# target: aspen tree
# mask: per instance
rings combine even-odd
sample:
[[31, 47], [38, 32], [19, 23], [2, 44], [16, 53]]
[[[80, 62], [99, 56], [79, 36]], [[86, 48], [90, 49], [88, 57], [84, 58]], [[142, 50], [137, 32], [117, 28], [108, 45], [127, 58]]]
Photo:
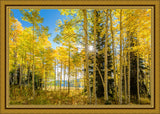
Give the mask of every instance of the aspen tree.
[[129, 49], [128, 50], [128, 102], [130, 105], [130, 39], [129, 32], [127, 36], [129, 41], [128, 44]]
[[64, 90], [65, 88], [65, 82], [66, 70], [66, 61], [64, 64]]
[[[139, 61], [140, 63], [139, 58], [139, 53], [137, 49], [137, 94], [138, 100], [138, 104], [140, 104], [140, 93], [139, 80], [139, 75], [140, 71], [139, 66], [140, 68]], [[137, 48], [139, 45], [139, 41], [138, 40], [139, 36], [137, 34], [139, 33], [136, 33], [137, 37]], [[138, 30], [135, 32], [140, 32]], [[138, 23], [139, 25], [139, 21], [138, 19]]]
[[57, 71], [57, 59], [55, 59], [55, 72], [54, 85], [54, 86], [56, 92], [56, 83]]
[[86, 71], [85, 72], [87, 73], [85, 73], [87, 81], [87, 85], [88, 99], [88, 103], [89, 103], [91, 98], [90, 93], [90, 88], [89, 75], [88, 62], [88, 41], [87, 28], [87, 10], [85, 9], [83, 9], [84, 20], [84, 24], [83, 27], [84, 31], [85, 45], [85, 61], [86, 59], [85, 63]]
[[123, 65], [124, 71], [123, 69], [124, 73], [124, 94], [125, 100], [125, 104], [127, 104], [127, 85], [126, 72], [126, 47], [124, 39], [125, 41], [124, 37], [122, 41], [123, 43], [123, 61], [124, 59], [123, 63], [124, 67]]
[[122, 104], [122, 9], [120, 9], [120, 84], [119, 91], [120, 89], [119, 94], [119, 103]]
[[94, 60], [93, 73], [93, 99], [95, 105], [96, 103], [96, 19], [97, 21], [96, 14], [96, 10], [94, 10]]
[[69, 55], [68, 62], [69, 66], [68, 67], [68, 96], [70, 92], [70, 58], [71, 54], [70, 50], [71, 52], [70, 41], [70, 37], [69, 39], [69, 53], [68, 57]]
[[106, 13], [106, 31], [105, 44], [105, 71], [104, 84], [105, 82], [104, 91], [104, 99], [105, 101], [108, 100], [108, 11], [109, 11], [107, 8]]
[[112, 24], [112, 9], [110, 9], [110, 24], [111, 28], [110, 26], [111, 32], [112, 44], [113, 58], [113, 69], [114, 79], [115, 93], [115, 101], [117, 104], [117, 90], [116, 77], [115, 63], [115, 58], [114, 47], [115, 43], [114, 45], [114, 38], [113, 34], [114, 36], [112, 28], [113, 27]]
[[140, 99], [139, 86], [139, 56], [137, 52], [137, 92], [138, 102], [140, 105]]

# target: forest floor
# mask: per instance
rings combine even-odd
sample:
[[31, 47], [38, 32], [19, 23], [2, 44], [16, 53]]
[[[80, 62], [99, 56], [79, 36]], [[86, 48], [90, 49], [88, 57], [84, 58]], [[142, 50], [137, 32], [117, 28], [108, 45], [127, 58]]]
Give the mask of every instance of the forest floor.
[[[70, 94], [68, 94], [68, 92], [67, 88], [61, 88], [61, 93], [59, 88], [56, 88], [56, 90], [53, 88], [48, 88], [48, 90], [36, 90], [35, 92], [35, 96], [33, 99], [32, 93], [32, 89], [30, 88], [21, 88], [15, 87], [11, 89], [10, 90], [10, 104], [16, 104], [33, 105], [35, 104], [40, 105], [87, 105], [87, 95], [82, 88], [77, 89], [77, 90], [73, 87], [70, 88]], [[100, 105], [104, 105], [105, 103], [103, 96], [102, 98], [97, 98], [97, 104]], [[151, 101], [147, 98], [141, 98], [141, 104], [149, 104], [150, 102]], [[137, 103], [133, 101], [132, 100], [130, 104], [135, 104]], [[111, 101], [111, 104], [115, 104], [115, 102], [113, 101]], [[91, 102], [93, 102], [92, 100]]]
[[[55, 90], [51, 90], [54, 88], [49, 88], [47, 91], [43, 90], [36, 90], [35, 93], [35, 97], [33, 100], [32, 94], [32, 90], [28, 88], [18, 89], [20, 88], [13, 88], [9, 91], [11, 92], [10, 97], [10, 104], [42, 104], [50, 104], [55, 105], [59, 104], [66, 105], [83, 105], [87, 104], [87, 97], [86, 93], [83, 92], [83, 89], [74, 90], [76, 89], [74, 88], [70, 88], [70, 93], [68, 96], [68, 90], [63, 88], [62, 87], [61, 93], [59, 89], [60, 88], [56, 88], [56, 92]], [[102, 99], [98, 99], [97, 102], [99, 104], [104, 104], [103, 100]]]

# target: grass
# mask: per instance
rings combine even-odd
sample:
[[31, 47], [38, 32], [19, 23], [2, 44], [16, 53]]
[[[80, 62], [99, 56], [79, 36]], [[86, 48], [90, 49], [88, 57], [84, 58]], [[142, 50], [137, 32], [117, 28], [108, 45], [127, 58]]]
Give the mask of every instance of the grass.
[[[35, 93], [35, 97], [33, 98], [32, 94], [32, 90], [30, 87], [26, 87], [20, 88], [16, 86], [15, 86], [11, 88], [10, 89], [10, 104], [14, 104], [14, 105], [18, 104], [33, 105], [87, 105], [87, 93], [84, 92], [83, 89], [75, 90], [75, 88], [70, 88], [70, 94], [68, 94], [68, 90], [64, 88], [62, 88], [61, 93], [59, 88], [58, 87], [55, 91], [53, 88], [51, 88], [47, 90], [36, 90]], [[108, 101], [104, 101], [104, 99], [102, 96], [101, 98], [97, 98], [97, 105], [111, 105], [115, 104], [114, 98], [111, 97], [110, 96]], [[141, 97], [140, 102], [142, 104], [150, 104], [150, 99]], [[131, 103], [129, 104], [136, 104], [136, 101], [131, 100]], [[91, 102], [93, 103], [93, 99]], [[124, 104], [124, 99], [123, 102]]]
[[56, 91], [52, 91], [36, 90], [35, 93], [35, 98], [32, 97], [32, 93], [30, 92], [33, 91], [29, 88], [20, 89], [17, 87], [15, 87], [10, 90], [10, 104], [40, 104], [38, 105], [45, 104], [49, 104], [47, 105], [51, 104], [54, 105], [61, 104], [74, 105], [72, 104], [77, 105], [83, 105], [87, 103], [86, 100], [87, 102], [87, 97], [84, 93], [82, 96], [82, 89], [78, 90], [71, 89], [70, 92], [69, 96], [67, 90], [62, 90], [60, 94], [60, 90], [58, 88]]

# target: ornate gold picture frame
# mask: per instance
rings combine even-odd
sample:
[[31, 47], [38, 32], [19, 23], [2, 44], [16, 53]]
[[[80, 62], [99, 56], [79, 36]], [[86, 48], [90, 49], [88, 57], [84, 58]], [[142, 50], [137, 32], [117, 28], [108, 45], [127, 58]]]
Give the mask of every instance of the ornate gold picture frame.
[[[159, 52], [160, 48], [159, 43], [159, 38], [160, 26], [159, 21], [160, 1], [158, 0], [152, 0], [154, 1], [147, 0], [137, 1], [131, 0], [121, 1], [115, 0], [111, 1], [107, 0], [100, 0], [96, 1], [88, 0], [79, 0], [75, 1], [71, 0], [66, 1], [62, 0], [58, 1], [54, 0], [42, 1], [44, 0], [35, 0], [31, 1], [27, 0], [1, 0], [0, 2], [1, 7], [0, 12], [1, 12], [0, 17], [1, 33], [0, 37], [1, 49], [0, 63], [1, 63], [0, 74], [1, 72], [0, 81], [0, 94], [0, 113], [4, 114], [17, 113], [29, 113], [27, 114], [34, 113], [88, 113], [123, 113], [160, 113], [160, 91], [159, 93], [160, 87], [159, 68], [160, 64], [159, 59]], [[88, 8], [123, 8], [121, 9], [130, 8], [136, 8], [134, 9], [142, 8], [146, 8], [151, 9], [151, 43], [152, 47], [151, 48], [152, 52], [151, 56], [152, 60], [151, 72], [152, 76], [151, 81], [151, 104], [149, 105], [100, 105], [94, 106], [96, 105], [90, 106], [86, 105], [82, 106], [66, 105], [52, 106], [54, 105], [10, 105], [9, 102], [9, 90], [8, 61], [9, 57], [8, 56], [8, 29], [9, 9], [21, 9], [21, 8], [25, 9], [30, 8], [52, 9], [71, 8], [77, 8], [81, 9]]]

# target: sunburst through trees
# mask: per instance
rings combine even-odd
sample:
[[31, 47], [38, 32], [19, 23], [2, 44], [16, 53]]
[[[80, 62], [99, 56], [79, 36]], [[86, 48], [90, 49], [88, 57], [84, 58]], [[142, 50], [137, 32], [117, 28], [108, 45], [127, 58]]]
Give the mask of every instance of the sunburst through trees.
[[[9, 75], [10, 93], [9, 95], [10, 99], [10, 104], [50, 104], [55, 105], [59, 104], [72, 105], [78, 105], [91, 104], [98, 105], [127, 104], [125, 105], [134, 104], [150, 104], [151, 98], [151, 89], [150, 85], [151, 73], [151, 9], [59, 9], [57, 11], [66, 18], [59, 18], [56, 23], [49, 23], [56, 26], [54, 33], [56, 33], [56, 37], [51, 37], [53, 33], [49, 33], [49, 27], [43, 25], [43, 20], [46, 18], [41, 16], [40, 9], [28, 9], [18, 10], [22, 16], [19, 21], [13, 14], [14, 9], [11, 10], [9, 10]], [[23, 25], [22, 22], [28, 22], [30, 26]], [[48, 10], [43, 9], [46, 14]]]

